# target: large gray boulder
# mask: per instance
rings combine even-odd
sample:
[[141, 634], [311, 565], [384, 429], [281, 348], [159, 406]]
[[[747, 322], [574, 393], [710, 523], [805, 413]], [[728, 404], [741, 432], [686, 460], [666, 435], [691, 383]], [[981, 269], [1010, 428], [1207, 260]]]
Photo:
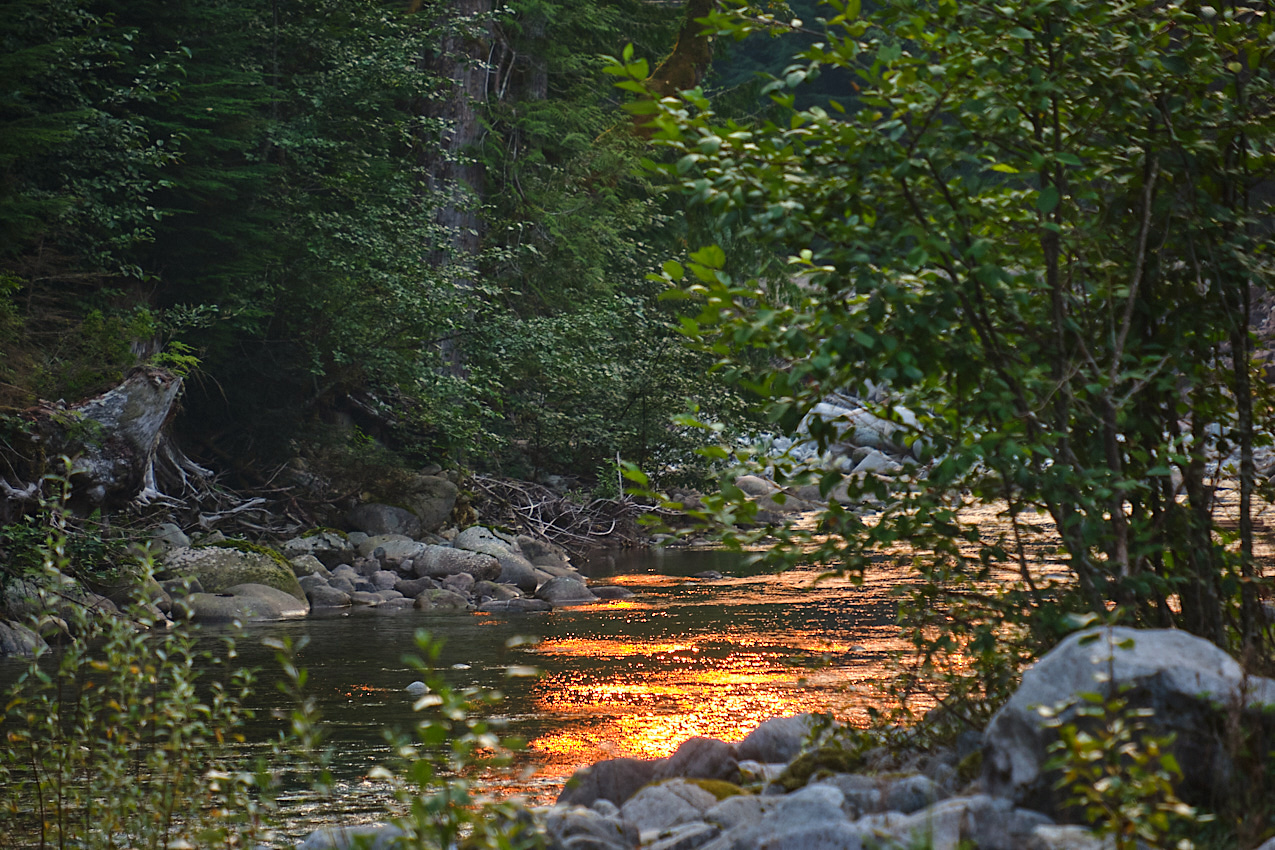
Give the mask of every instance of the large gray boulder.
[[531, 594], [535, 592], [538, 583], [535, 567], [523, 556], [512, 553], [495, 556], [500, 566], [498, 582], [514, 586], [524, 593]]
[[805, 742], [815, 727], [816, 718], [813, 714], [806, 713], [792, 716], [771, 718], [763, 722], [737, 745], [737, 755], [740, 760], [750, 760], [767, 763], [789, 762], [799, 754]]
[[187, 547], [191, 545], [191, 540], [176, 523], [164, 522], [151, 531], [148, 543], [152, 552], [156, 554], [161, 554], [176, 548]]
[[630, 850], [637, 845], [639, 838], [637, 831], [617, 817], [579, 806], [556, 806], [545, 813], [545, 826], [550, 842], [550, 847], [570, 848], [582, 850]]
[[0, 618], [6, 618], [15, 623], [50, 614], [65, 621], [74, 621], [79, 614], [97, 612], [116, 613], [119, 607], [106, 597], [89, 591], [79, 582], [65, 575], [60, 575], [52, 579], [44, 580], [21, 579], [10, 582], [4, 589], [4, 603], [0, 611]]
[[516, 554], [521, 556], [522, 552], [515, 540], [483, 526], [472, 526], [461, 531], [452, 542], [456, 548], [475, 552], [479, 552], [497, 557], [504, 554]]
[[900, 415], [901, 422], [896, 422], [880, 417], [864, 408], [847, 408], [825, 402], [815, 405], [810, 415], [817, 416], [832, 424], [838, 440], [852, 445], [872, 448], [892, 454], [903, 454], [908, 451], [905, 445], [907, 437], [914, 430], [906, 423], [910, 419], [915, 422], [915, 417]]
[[379, 534], [368, 538], [355, 547], [354, 554], [361, 558], [371, 558], [380, 549], [383, 553], [384, 560], [398, 562], [409, 559], [415, 559], [426, 545], [418, 542], [403, 534]]
[[309, 613], [309, 603], [298, 600], [290, 594], [266, 585], [248, 583], [229, 587], [218, 593], [194, 593], [179, 600], [178, 605], [184, 607], [190, 619], [196, 622], [214, 624], [235, 622], [253, 622], [272, 621], [302, 617]]
[[349, 594], [339, 589], [331, 587], [326, 584], [320, 584], [307, 589], [307, 597], [312, 607], [316, 609], [325, 608], [342, 608], [351, 606], [351, 598]]
[[306, 597], [290, 564], [282, 558], [259, 552], [213, 546], [175, 549], [166, 554], [161, 562], [162, 570], [176, 578], [190, 578], [196, 580], [205, 592], [212, 594], [224, 592], [237, 585], [248, 584], [267, 585], [288, 593], [304, 604]]
[[1227, 653], [1201, 638], [1177, 630], [1139, 630], [1116, 626], [1072, 635], [1025, 672], [1020, 689], [993, 718], [984, 735], [984, 783], [988, 792], [1052, 815], [1061, 812], [1066, 791], [1055, 790], [1056, 777], [1044, 768], [1057, 733], [1037, 709], [1053, 709], [1062, 723], [1086, 723], [1076, 712], [1085, 694], [1122, 692], [1132, 708], [1149, 709], [1154, 713], [1145, 720], [1149, 733], [1177, 735], [1172, 749], [1184, 775], [1176, 793], [1186, 802], [1210, 808], [1235, 790], [1236, 781], [1223, 737], [1229, 720], [1250, 731], [1275, 734], [1275, 680], [1247, 675]]
[[435, 532], [442, 528], [447, 522], [456, 504], [459, 494], [459, 489], [456, 484], [442, 477], [429, 475], [418, 475], [413, 479], [409, 492], [403, 500], [403, 505], [418, 517], [422, 532]]
[[566, 565], [569, 563], [569, 556], [564, 548], [546, 540], [526, 535], [520, 535], [515, 538], [515, 544], [520, 550], [524, 558], [533, 563], [543, 559], [546, 563]]
[[588, 588], [582, 579], [571, 577], [554, 577], [536, 589], [535, 597], [546, 601], [555, 606], [563, 606], [585, 604], [596, 602], [597, 598]]
[[[861, 831], [849, 822], [842, 808], [843, 798], [837, 789], [825, 784], [807, 787], [781, 798], [757, 820], [745, 820], [705, 847], [711, 850], [820, 850], [859, 850], [864, 846]], [[709, 812], [709, 817], [714, 817], [715, 809]]]
[[21, 624], [0, 619], [0, 658], [9, 657], [33, 657], [37, 652], [47, 648], [43, 639], [35, 632]]
[[778, 807], [785, 798], [780, 796], [759, 796], [748, 794], [740, 794], [727, 797], [705, 812], [704, 820], [726, 830], [757, 823], [770, 811]]
[[427, 589], [414, 598], [414, 607], [419, 610], [468, 610], [472, 607], [468, 599], [464, 596], [449, 590], [439, 588], [437, 589]]
[[500, 574], [501, 568], [498, 560], [490, 555], [443, 546], [420, 544], [419, 550], [413, 557], [413, 567], [418, 577], [442, 578], [461, 573], [469, 574], [477, 581], [496, 579]]
[[657, 780], [678, 777], [734, 781], [738, 779], [738, 754], [735, 746], [716, 739], [701, 737], [692, 737], [681, 744], [672, 756], [665, 760], [655, 774]]
[[410, 537], [418, 537], [422, 530], [421, 521], [415, 514], [405, 508], [376, 503], [363, 503], [351, 509], [346, 516], [346, 523], [352, 528], [372, 536], [387, 534], [395, 534]]
[[478, 606], [479, 612], [498, 614], [519, 614], [548, 612], [554, 608], [551, 604], [540, 599], [518, 597], [508, 599], [498, 600], [494, 599], [483, 603]]
[[714, 795], [681, 778], [644, 787], [622, 805], [621, 816], [625, 822], [631, 824], [642, 835], [659, 832], [674, 826], [702, 820], [705, 812], [718, 802]]
[[308, 576], [316, 574], [325, 578], [330, 577], [331, 573], [326, 566], [313, 555], [302, 555], [289, 559], [293, 572], [299, 579]]

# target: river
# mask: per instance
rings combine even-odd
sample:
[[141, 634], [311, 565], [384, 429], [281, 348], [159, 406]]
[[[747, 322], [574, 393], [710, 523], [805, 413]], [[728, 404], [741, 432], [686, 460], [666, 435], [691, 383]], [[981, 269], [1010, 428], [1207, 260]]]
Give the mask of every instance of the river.
[[[340, 803], [312, 801], [302, 794], [291, 800], [290, 833], [301, 834], [319, 822], [373, 819], [383, 811], [384, 792], [366, 777], [389, 753], [383, 730], [411, 727], [413, 698], [403, 689], [418, 676], [402, 661], [420, 627], [444, 642], [440, 666], [452, 685], [497, 688], [506, 696], [498, 711], [509, 719], [509, 731], [528, 740], [516, 772], [488, 778], [489, 791], [518, 794], [535, 803], [551, 803], [573, 770], [603, 758], [626, 756], [648, 758], [668, 755], [685, 739], [699, 734], [736, 742], [765, 718], [805, 711], [828, 711], [850, 723], [866, 723], [868, 708], [883, 703], [877, 686], [889, 675], [889, 652], [902, 648], [891, 592], [904, 578], [883, 569], [858, 586], [841, 577], [816, 582], [819, 573], [802, 569], [774, 575], [749, 565], [736, 553], [688, 551], [622, 553], [582, 565], [595, 581], [622, 585], [636, 593], [632, 599], [519, 616], [406, 612], [383, 616], [374, 612], [255, 625], [237, 636], [239, 661], [262, 670], [252, 705], [257, 715], [249, 736], [260, 742], [273, 737], [280, 724], [271, 715], [290, 707], [272, 683], [278, 668], [264, 638], [309, 639], [299, 659], [329, 730]], [[539, 675], [509, 677], [510, 667], [535, 667]], [[696, 579], [695, 572], [720, 570], [722, 579]], [[203, 630], [210, 644], [225, 635], [220, 629]]]

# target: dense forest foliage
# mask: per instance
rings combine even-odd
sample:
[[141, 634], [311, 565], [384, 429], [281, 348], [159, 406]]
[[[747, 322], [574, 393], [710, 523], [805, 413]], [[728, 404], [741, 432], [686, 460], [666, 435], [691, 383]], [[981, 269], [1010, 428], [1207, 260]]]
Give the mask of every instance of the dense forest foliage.
[[[663, 171], [724, 232], [774, 247], [802, 276], [795, 291], [729, 268], [730, 249], [709, 244], [664, 270], [703, 307], [691, 326], [763, 397], [776, 429], [794, 436], [806, 426], [824, 448], [835, 442], [846, 421], [817, 408], [832, 392], [889, 388], [874, 408], [930, 466], [917, 486], [892, 488], [872, 474], [846, 476], [821, 457], [792, 459], [775, 477], [833, 493], [813, 533], [796, 534], [790, 554], [862, 571], [904, 543], [927, 551], [915, 564], [921, 583], [911, 607], [919, 641], [941, 651], [979, 647], [986, 660], [1005, 651], [1017, 622], [1029, 646], [1050, 645], [1079, 622], [1106, 619], [1186, 630], [1258, 655], [1273, 644], [1256, 513], [1271, 480], [1270, 343], [1254, 333], [1269, 304], [1275, 173], [1275, 28], [1269, 4], [1112, 3], [1054, 0], [1015, 5], [897, 0], [864, 15], [858, 2], [832, 2], [827, 35], [769, 87], [780, 109], [774, 120], [745, 124], [719, 112], [714, 99], [699, 90], [634, 105], [658, 127], [653, 141], [672, 156]], [[1048, 515], [1066, 558], [1067, 580], [1047, 580], [1023, 547], [1037, 515]], [[727, 2], [710, 27], [740, 37], [789, 27], [746, 2]], [[825, 70], [853, 73], [860, 96], [804, 108], [795, 95]], [[972, 504], [997, 505], [1009, 526], [999, 537], [961, 515]], [[612, 70], [639, 91], [648, 72], [641, 57], [626, 57]], [[874, 496], [886, 507], [868, 523], [852, 506]], [[738, 357], [752, 348], [773, 358], [764, 370]], [[978, 687], [996, 680], [980, 670]]]
[[[456, 463], [526, 476], [558, 471], [590, 476], [618, 454], [655, 469], [684, 469], [693, 440], [668, 425], [689, 399], [738, 422], [739, 394], [706, 376], [710, 362], [673, 330], [675, 314], [647, 277], [696, 225], [636, 167], [643, 148], [600, 68], [628, 42], [654, 62], [671, 50], [684, 17], [682, 4], [637, 2], [389, 3], [370, 0], [293, 5], [220, 0], [195, 6], [106, 0], [14, 0], [0, 4], [0, 139], [0, 414], [11, 416], [42, 399], [75, 401], [106, 389], [137, 363], [154, 363], [189, 373], [178, 428], [188, 451], [253, 483], [254, 468], [334, 440], [354, 447], [375, 440], [415, 462]], [[752, 64], [736, 61], [722, 80], [739, 91], [742, 108], [757, 109]]]

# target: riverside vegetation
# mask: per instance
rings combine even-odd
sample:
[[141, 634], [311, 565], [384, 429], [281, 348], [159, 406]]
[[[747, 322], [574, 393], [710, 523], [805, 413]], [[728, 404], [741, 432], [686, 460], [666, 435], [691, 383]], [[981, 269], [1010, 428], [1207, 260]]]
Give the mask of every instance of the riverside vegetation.
[[[1275, 113], [1275, 16], [1268, 2], [832, 2], [792, 9], [742, 0], [589, 4], [534, 2], [387, 7], [371, 2], [289, 8], [225, 1], [189, 11], [162, 4], [5, 2], [5, 87], [0, 324], [6, 550], [36, 558], [45, 580], [98, 565], [65, 561], [62, 531], [27, 542], [55, 446], [79, 444], [71, 504], [105, 518], [139, 498], [207, 526], [235, 519], [271, 532], [270, 506], [290, 529], [335, 523], [384, 483], [342, 476], [380, 452], [402, 466], [475, 464], [532, 476], [568, 472], [584, 482], [615, 462], [668, 520], [679, 515], [722, 527], [728, 543], [766, 539], [778, 564], [806, 559], [855, 575], [885, 557], [916, 565], [900, 618], [917, 651], [894, 685], [900, 706], [873, 734], [844, 729], [787, 765], [777, 750], [744, 771], [731, 744], [693, 743], [663, 764], [598, 766], [569, 791], [543, 827], [548, 843], [739, 847], [824, 843], [1079, 847], [1095, 839], [1039, 820], [1088, 820], [1117, 845], [1256, 847], [1272, 834], [1271, 617], [1258, 511], [1270, 481], [1258, 471], [1273, 428], [1268, 378]], [[84, 735], [122, 741], [173, 693], [172, 741], [233, 731], [237, 692], [192, 703], [188, 677], [139, 658], [140, 683], [111, 682], [136, 701], [63, 716]], [[748, 90], [716, 91], [709, 67], [794, 34], [803, 50], [750, 101]], [[124, 379], [156, 400], [141, 452], [123, 452], [105, 408], [73, 401]], [[861, 422], [835, 400], [849, 397], [892, 430], [899, 470], [848, 472], [836, 450]], [[246, 768], [171, 789], [212, 805], [210, 793], [245, 804], [211, 843], [256, 826], [268, 782]], [[988, 793], [922, 800], [911, 816], [878, 808], [897, 784], [878, 773], [924, 762], [932, 785], [977, 779]], [[73, 769], [85, 751], [108, 757], [102, 777], [176, 769], [180, 750], [96, 748], [45, 725]], [[784, 528], [737, 484], [741, 465], [774, 482], [773, 503], [799, 490], [819, 504], [813, 524]], [[222, 499], [174, 438], [227, 465], [261, 496]], [[1063, 573], [1051, 575], [1025, 553], [1038, 515], [1057, 533]], [[92, 835], [166, 836], [166, 789], [148, 789], [142, 825]], [[696, 432], [728, 436], [763, 421], [778, 455], [725, 438], [691, 456]], [[443, 793], [418, 806], [448, 839], [467, 816]], [[598, 82], [605, 51], [634, 118], [618, 121], [616, 95]], [[1006, 515], [1005, 532], [986, 535], [967, 512], [993, 504]], [[192, 368], [186, 416], [171, 417], [182, 376], [135, 366]], [[910, 713], [908, 696], [931, 685], [942, 706], [923, 718]], [[490, 738], [462, 723], [454, 769]], [[673, 796], [695, 812], [658, 827], [641, 812], [674, 807]], [[690, 499], [670, 487], [717, 476], [721, 491]], [[67, 800], [68, 829], [79, 828], [96, 792]], [[1080, 694], [1057, 691], [1064, 663], [1079, 665]], [[969, 734], [981, 735], [982, 767], [959, 759]], [[691, 779], [790, 794], [729, 794]], [[1189, 656], [1199, 681], [1184, 686], [1173, 666]], [[37, 690], [60, 679], [36, 665], [26, 682]], [[142, 464], [108, 481], [115, 459], [138, 456]], [[59, 608], [36, 626], [76, 626]], [[106, 637], [125, 656], [153, 647]], [[700, 408], [665, 425], [687, 397]]]

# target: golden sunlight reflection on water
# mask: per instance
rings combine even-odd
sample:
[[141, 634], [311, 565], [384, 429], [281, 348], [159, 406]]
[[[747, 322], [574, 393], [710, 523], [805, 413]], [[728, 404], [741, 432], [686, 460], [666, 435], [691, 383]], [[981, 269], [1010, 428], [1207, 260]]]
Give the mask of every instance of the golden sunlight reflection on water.
[[[830, 712], [847, 723], [866, 724], [870, 707], [882, 707], [884, 698], [877, 685], [889, 678], [890, 652], [905, 648], [896, 623], [890, 591], [900, 577], [882, 574], [859, 586], [842, 577], [815, 583], [816, 571], [794, 571], [787, 574], [729, 578], [707, 583], [674, 575], [638, 574], [611, 579], [639, 593], [639, 600], [595, 611], [608, 625], [595, 629], [547, 637], [532, 650], [544, 672], [531, 689], [529, 710], [542, 730], [530, 739], [526, 760], [535, 765], [536, 783], [559, 783], [576, 769], [607, 757], [657, 758], [670, 755], [685, 739], [702, 735], [736, 743], [767, 718], [809, 711]], [[517, 789], [537, 798], [534, 788]]]

